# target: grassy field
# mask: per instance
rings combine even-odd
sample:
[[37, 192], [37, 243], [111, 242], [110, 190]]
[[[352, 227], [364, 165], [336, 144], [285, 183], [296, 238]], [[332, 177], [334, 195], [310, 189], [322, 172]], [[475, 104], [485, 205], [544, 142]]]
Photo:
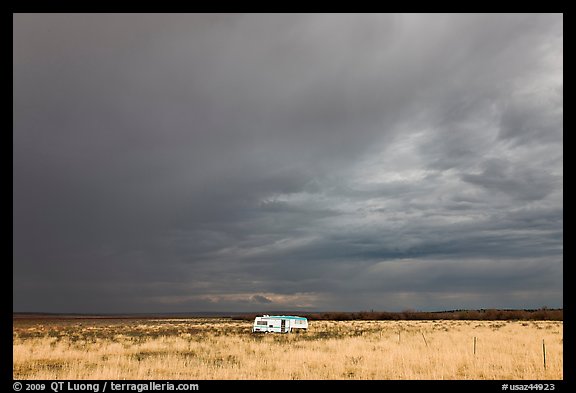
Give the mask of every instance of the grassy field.
[[[15, 379], [353, 379], [474, 379], [563, 379], [563, 322], [557, 321], [311, 321], [308, 332], [299, 334], [251, 334], [251, 322], [195, 318], [191, 319], [14, 319], [13, 338], [13, 375]], [[546, 347], [546, 369], [543, 363], [543, 339]], [[474, 337], [477, 351], [474, 355]]]

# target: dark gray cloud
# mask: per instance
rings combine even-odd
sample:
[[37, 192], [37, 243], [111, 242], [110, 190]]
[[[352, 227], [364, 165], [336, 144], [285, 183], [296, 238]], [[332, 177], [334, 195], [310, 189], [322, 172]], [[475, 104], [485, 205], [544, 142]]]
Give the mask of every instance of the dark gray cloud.
[[488, 160], [483, 163], [483, 171], [479, 174], [462, 174], [462, 180], [469, 183], [477, 185], [486, 189], [486, 190], [504, 193], [515, 199], [538, 200], [545, 198], [551, 192], [556, 189], [555, 184], [561, 180], [546, 171], [537, 168], [515, 167], [504, 161], [499, 159]]
[[252, 301], [258, 303], [262, 304], [266, 304], [273, 303], [272, 300], [268, 299], [267, 297], [259, 295], [253, 295], [251, 298]]
[[552, 14], [512, 15], [328, 15], [14, 14], [13, 198], [14, 310], [108, 312], [291, 309], [370, 309], [562, 306], [563, 200], [563, 16]]

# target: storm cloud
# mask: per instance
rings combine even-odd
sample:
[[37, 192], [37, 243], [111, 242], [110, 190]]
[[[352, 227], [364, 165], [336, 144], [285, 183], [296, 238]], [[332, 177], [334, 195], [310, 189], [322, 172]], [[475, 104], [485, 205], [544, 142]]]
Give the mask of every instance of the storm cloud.
[[558, 14], [500, 15], [372, 15], [48, 14], [14, 14], [13, 19], [13, 306], [15, 311], [92, 312], [172, 312], [199, 311], [412, 309], [563, 307], [563, 16]]

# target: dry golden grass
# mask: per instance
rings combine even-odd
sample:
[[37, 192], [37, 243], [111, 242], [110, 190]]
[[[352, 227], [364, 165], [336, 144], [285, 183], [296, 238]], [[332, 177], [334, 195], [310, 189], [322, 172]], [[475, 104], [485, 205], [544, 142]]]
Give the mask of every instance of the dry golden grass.
[[[13, 375], [15, 379], [397, 379], [563, 379], [563, 323], [555, 321], [342, 321], [311, 321], [309, 331], [301, 334], [251, 334], [251, 322], [214, 319], [156, 320], [58, 320], [15, 321], [13, 337]], [[543, 368], [542, 339], [546, 343], [547, 367]], [[477, 340], [476, 355], [472, 352], [474, 336]]]

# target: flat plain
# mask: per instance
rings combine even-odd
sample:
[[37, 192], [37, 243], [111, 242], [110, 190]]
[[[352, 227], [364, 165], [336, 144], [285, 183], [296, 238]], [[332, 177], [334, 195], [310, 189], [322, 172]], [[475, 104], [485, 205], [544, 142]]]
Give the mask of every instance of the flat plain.
[[[251, 322], [217, 318], [154, 319], [113, 318], [14, 318], [13, 323], [13, 378], [18, 379], [182, 379], [194, 380], [211, 379], [276, 379], [285, 380], [312, 379], [443, 380], [525, 379], [548, 380], [563, 378], [563, 323], [559, 321], [487, 321], [465, 320], [399, 321], [309, 321], [309, 331], [297, 334], [251, 334]], [[544, 349], [546, 353], [546, 362], [544, 366]]]

